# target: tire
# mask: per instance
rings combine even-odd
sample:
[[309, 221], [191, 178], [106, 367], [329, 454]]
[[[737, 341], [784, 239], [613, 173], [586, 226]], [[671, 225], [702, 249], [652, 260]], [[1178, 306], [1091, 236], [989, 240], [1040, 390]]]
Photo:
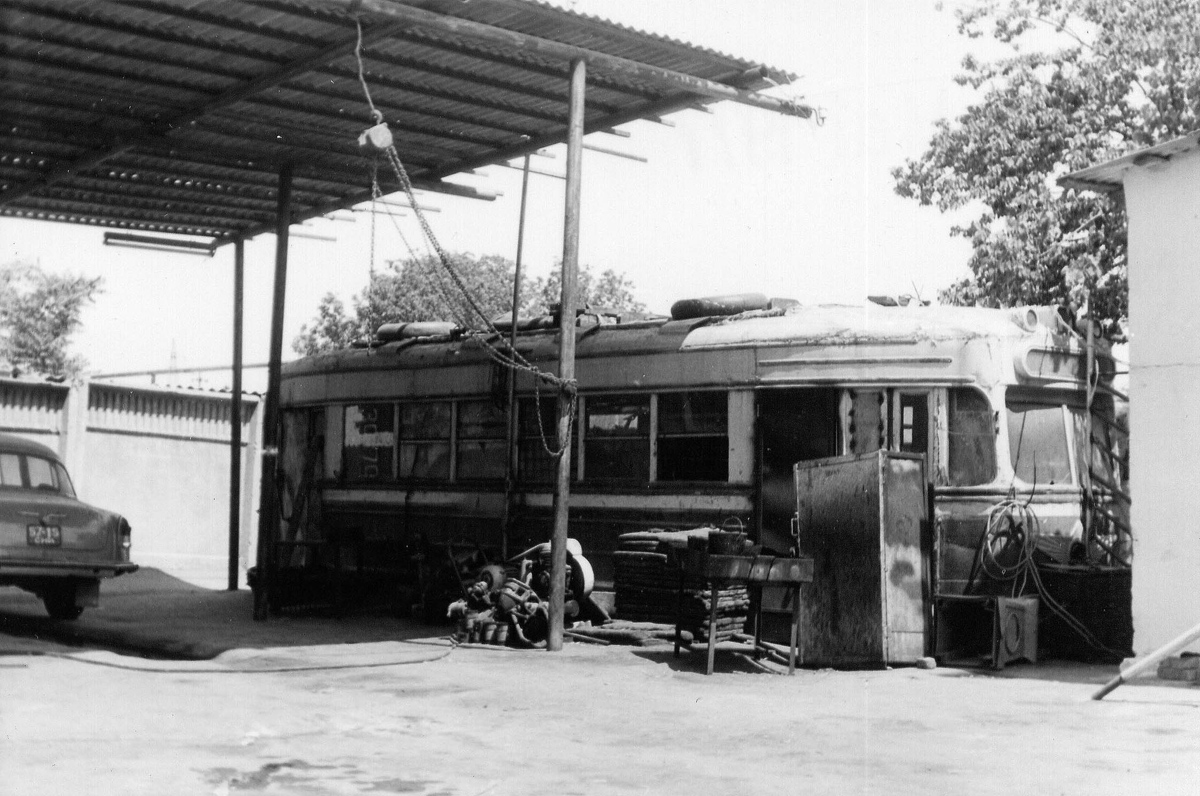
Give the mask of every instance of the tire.
[[57, 587], [45, 593], [42, 598], [45, 608], [52, 619], [60, 621], [73, 621], [81, 615], [84, 608], [75, 604], [75, 590], [70, 587]]

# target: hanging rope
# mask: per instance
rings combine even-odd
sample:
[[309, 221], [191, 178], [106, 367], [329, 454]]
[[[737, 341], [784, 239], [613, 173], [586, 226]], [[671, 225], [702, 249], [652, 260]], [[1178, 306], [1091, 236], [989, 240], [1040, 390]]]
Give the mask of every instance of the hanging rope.
[[[380, 138], [384, 143], [381, 150], [397, 179], [414, 212], [432, 259], [441, 266], [441, 274], [434, 269], [434, 284], [439, 296], [455, 316], [455, 321], [466, 330], [465, 339], [483, 347], [490, 360], [515, 372], [525, 372], [533, 377], [536, 415], [543, 449], [553, 458], [559, 458], [565, 450], [577, 413], [577, 383], [575, 379], [564, 379], [556, 374], [543, 370], [527, 360], [498, 330], [438, 240], [417, 200], [411, 180], [388, 133]], [[568, 439], [555, 450], [548, 444], [541, 412], [541, 386], [544, 382], [568, 397], [567, 417]], [[362, 48], [362, 19], [356, 19], [357, 37], [355, 52], [358, 77], [375, 126], [384, 126], [383, 115], [374, 104], [366, 79]], [[384, 205], [414, 263], [420, 261], [389, 208]], [[383, 195], [373, 170], [372, 203]], [[448, 277], [454, 289], [444, 283], [443, 276]], [[372, 266], [374, 252], [372, 239]]]

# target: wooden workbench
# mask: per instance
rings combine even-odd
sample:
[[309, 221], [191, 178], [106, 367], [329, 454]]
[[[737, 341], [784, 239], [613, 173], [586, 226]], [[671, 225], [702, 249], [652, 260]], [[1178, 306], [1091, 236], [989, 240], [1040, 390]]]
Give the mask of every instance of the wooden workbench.
[[813, 560], [809, 558], [795, 558], [768, 556], [719, 555], [693, 549], [681, 551], [678, 560], [680, 572], [674, 655], [678, 657], [680, 651], [683, 619], [683, 595], [688, 577], [708, 582], [710, 591], [710, 618], [708, 635], [706, 675], [713, 672], [717, 639], [717, 618], [718, 592], [722, 586], [743, 585], [758, 592], [753, 602], [755, 627], [754, 648], [756, 656], [764, 647], [761, 638], [762, 588], [768, 586], [789, 588], [792, 610], [790, 636], [788, 674], [794, 674], [799, 648], [800, 586], [813, 580]]

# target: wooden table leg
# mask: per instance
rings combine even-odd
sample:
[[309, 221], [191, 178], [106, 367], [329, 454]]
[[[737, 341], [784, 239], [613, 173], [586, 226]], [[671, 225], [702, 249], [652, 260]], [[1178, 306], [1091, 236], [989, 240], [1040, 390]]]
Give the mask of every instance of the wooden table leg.
[[789, 660], [789, 665], [788, 674], [793, 675], [794, 673], [797, 655], [799, 628], [800, 612], [800, 595], [798, 586], [791, 586], [791, 595], [793, 603], [792, 608], [792, 621], [790, 637]]
[[674, 645], [674, 658], [680, 657], [681, 641], [681, 627], [683, 620], [684, 591], [686, 575], [686, 568], [681, 567], [680, 572], [676, 611], [676, 621]]
[[718, 589], [716, 580], [711, 581], [710, 600], [710, 625], [708, 631], [708, 641], [707, 674], [711, 675], [714, 669], [716, 636], [717, 612]]
[[755, 625], [754, 636], [754, 656], [756, 660], [762, 659], [762, 612], [763, 588], [761, 584], [757, 584], [755, 588], [756, 595], [754, 621]]

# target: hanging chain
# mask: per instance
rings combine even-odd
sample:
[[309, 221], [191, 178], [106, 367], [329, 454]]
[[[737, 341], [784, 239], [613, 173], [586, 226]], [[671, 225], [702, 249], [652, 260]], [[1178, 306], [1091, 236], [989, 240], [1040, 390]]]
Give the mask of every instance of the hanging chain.
[[[562, 456], [569, 444], [577, 410], [577, 382], [543, 370], [530, 362], [504, 338], [477, 300], [434, 233], [417, 200], [411, 180], [394, 145], [389, 142], [383, 151], [415, 215], [433, 259], [439, 264], [458, 292], [451, 290], [441, 280], [442, 274], [434, 270], [435, 289], [459, 322], [467, 331], [465, 337], [468, 341], [481, 345], [491, 360], [515, 372], [526, 372], [533, 377], [539, 432], [543, 447], [553, 459]], [[568, 435], [556, 451], [549, 446], [541, 414], [541, 386], [543, 382], [554, 386], [568, 398]], [[358, 78], [375, 124], [383, 124], [384, 116], [374, 104], [366, 79], [362, 48], [362, 19], [356, 19], [357, 37], [355, 52]], [[414, 263], [420, 261], [389, 208], [384, 205]], [[382, 194], [378, 181], [377, 167], [372, 168], [372, 210]], [[372, 218], [371, 267], [374, 275], [374, 212]], [[493, 340], [501, 340], [504, 346], [496, 346]], [[475, 329], [476, 325], [483, 326], [482, 331]]]

